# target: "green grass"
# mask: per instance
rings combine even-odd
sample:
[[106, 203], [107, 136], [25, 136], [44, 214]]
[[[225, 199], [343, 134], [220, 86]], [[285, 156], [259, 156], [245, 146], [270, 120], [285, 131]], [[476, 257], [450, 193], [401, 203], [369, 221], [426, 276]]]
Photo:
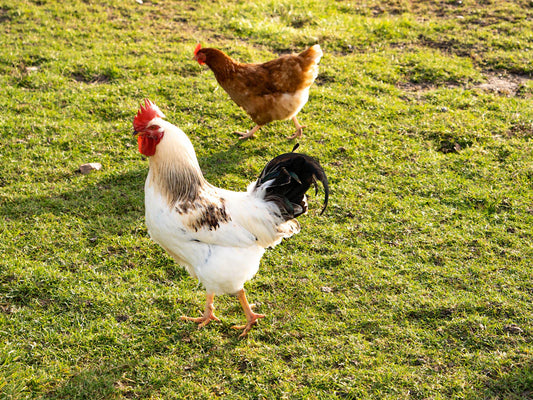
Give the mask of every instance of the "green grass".
[[[13, 0], [0, 5], [0, 399], [336, 399], [525, 399], [533, 397], [533, 150], [533, 26], [531, 1], [462, 0], [428, 1], [171, 1], [32, 1]], [[329, 210], [319, 217], [321, 194], [311, 199], [312, 212], [301, 218], [302, 232], [264, 255], [259, 273], [247, 286], [249, 297], [267, 317], [242, 341], [230, 327], [245, 320], [235, 298], [222, 295], [215, 300], [221, 321], [200, 330], [178, 318], [194, 314], [203, 307], [204, 291], [149, 238], [144, 224], [143, 186], [148, 167], [131, 136], [133, 117], [144, 96], [156, 102], [168, 118], [190, 136], [207, 179], [215, 185], [242, 191], [272, 157], [291, 149], [292, 122], [276, 122], [262, 129], [257, 139], [241, 143], [232, 132], [250, 128], [253, 124], [216, 83], [212, 73], [192, 60], [196, 42], [220, 48], [242, 61], [262, 61], [320, 42], [324, 52], [319, 76], [298, 119], [307, 126], [300, 150], [319, 158], [327, 172], [332, 190]], [[75, 172], [85, 162], [101, 162], [103, 169], [86, 176]]]

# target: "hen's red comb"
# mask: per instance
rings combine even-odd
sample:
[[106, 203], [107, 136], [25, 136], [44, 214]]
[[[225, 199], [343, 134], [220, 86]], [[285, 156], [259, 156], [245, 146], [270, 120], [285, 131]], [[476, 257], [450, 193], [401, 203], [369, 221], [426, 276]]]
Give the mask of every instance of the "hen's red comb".
[[196, 56], [198, 52], [201, 48], [201, 44], [199, 42], [194, 51], [194, 55]]
[[140, 131], [146, 128], [146, 125], [153, 119], [157, 117], [165, 118], [165, 116], [158, 107], [158, 106], [148, 99], [145, 99], [145, 103], [144, 107], [141, 103], [140, 109], [134, 119], [133, 124], [135, 131]]

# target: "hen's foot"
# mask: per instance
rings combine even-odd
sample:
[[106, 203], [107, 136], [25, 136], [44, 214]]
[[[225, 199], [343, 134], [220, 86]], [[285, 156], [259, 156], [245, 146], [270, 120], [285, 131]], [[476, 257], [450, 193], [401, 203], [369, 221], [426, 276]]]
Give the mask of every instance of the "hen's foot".
[[239, 140], [242, 140], [251, 138], [255, 138], [254, 134], [249, 132], [235, 132], [235, 134], [240, 135]]
[[305, 126], [300, 126], [295, 132], [292, 136], [291, 136], [286, 139], [292, 140], [301, 137], [303, 132], [303, 128], [307, 127]]
[[240, 135], [240, 140], [251, 138], [255, 138], [254, 134], [259, 130], [261, 126], [260, 125], [256, 125], [256, 126], [247, 132], [246, 133], [238, 132], [234, 132], [239, 135]]
[[303, 128], [307, 127], [306, 126], [300, 125], [299, 121], [297, 119], [295, 115], [293, 118], [292, 116], [292, 120], [296, 128], [296, 130], [294, 134], [287, 138], [290, 140], [301, 137], [302, 136]]

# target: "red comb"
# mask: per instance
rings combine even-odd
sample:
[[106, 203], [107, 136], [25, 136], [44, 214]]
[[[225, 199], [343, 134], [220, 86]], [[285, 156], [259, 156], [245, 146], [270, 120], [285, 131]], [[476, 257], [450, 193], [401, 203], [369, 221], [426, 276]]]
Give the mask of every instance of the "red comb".
[[153, 119], [157, 117], [165, 118], [165, 116], [158, 107], [158, 106], [148, 99], [145, 99], [145, 103], [144, 108], [142, 104], [141, 104], [140, 108], [137, 114], [134, 119], [133, 124], [135, 131], [140, 131], [146, 128], [146, 125]]
[[201, 44], [199, 42], [194, 51], [194, 55], [196, 56], [198, 52], [201, 48]]

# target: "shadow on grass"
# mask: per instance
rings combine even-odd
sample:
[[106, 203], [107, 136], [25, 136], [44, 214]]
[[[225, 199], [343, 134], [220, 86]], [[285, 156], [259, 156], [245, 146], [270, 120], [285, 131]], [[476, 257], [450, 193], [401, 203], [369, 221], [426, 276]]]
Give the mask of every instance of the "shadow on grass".
[[106, 399], [115, 398], [120, 393], [127, 398], [132, 394], [128, 390], [127, 382], [120, 380], [124, 373], [132, 368], [128, 365], [117, 366], [101, 367], [97, 369], [90, 369], [82, 371], [72, 376], [65, 382], [61, 385], [53, 389], [46, 394], [45, 398], [50, 399], [68, 399], [72, 400], [79, 399]]
[[[226, 188], [223, 181], [220, 177], [226, 174], [234, 174], [240, 176], [244, 176], [247, 181], [239, 190], [244, 192], [249, 182], [258, 178], [260, 171], [251, 171], [247, 169], [243, 171], [247, 160], [252, 157], [265, 157], [264, 165], [278, 154], [272, 155], [272, 150], [267, 139], [263, 139], [263, 143], [258, 144], [254, 142], [254, 146], [247, 145], [246, 141], [237, 139], [229, 147], [225, 147], [211, 154], [203, 156], [199, 156], [199, 162], [202, 170], [205, 176], [208, 181], [218, 181], [221, 188]], [[291, 151], [292, 145], [288, 148], [287, 152]], [[247, 156], [242, 156], [245, 149]], [[260, 139], [248, 139], [251, 140], [262, 140]]]
[[147, 172], [141, 168], [119, 175], [109, 176], [80, 188], [38, 196], [23, 196], [17, 197], [0, 205], [0, 216], [5, 216], [11, 220], [16, 219], [24, 220], [33, 215], [51, 214], [61, 217], [69, 214], [84, 217], [99, 217], [103, 211], [107, 215], [121, 218], [125, 216], [130, 217], [134, 214], [138, 216], [142, 214], [144, 180]]
[[[44, 399], [101, 399], [124, 398], [151, 398], [152, 395], [159, 394], [163, 388], [173, 388], [179, 390], [180, 383], [175, 380], [183, 372], [183, 368], [190, 372], [194, 371], [198, 372], [210, 370], [213, 357], [222, 357], [222, 353], [230, 352], [242, 346], [246, 340], [238, 337], [240, 331], [232, 330], [232, 324], [225, 322], [211, 324], [199, 331], [196, 324], [183, 321], [178, 321], [167, 336], [161, 334], [156, 342], [150, 342], [145, 338], [150, 337], [149, 326], [145, 324], [146, 336], [142, 340], [143, 344], [141, 352], [132, 338], [132, 346], [135, 350], [131, 352], [125, 347], [116, 353], [117, 360], [113, 362], [93, 364], [84, 369], [69, 376], [46, 393]], [[167, 362], [174, 366], [158, 369], [159, 362]], [[238, 365], [239, 370], [244, 373], [250, 365]], [[255, 334], [255, 339], [264, 342], [266, 341], [257, 338], [263, 335]], [[216, 331], [215, 335], [207, 330]], [[143, 336], [139, 331], [139, 338]]]
[[[52, 187], [47, 194], [36, 196], [21, 196], [0, 203], [0, 215], [10, 220], [26, 220], [32, 216], [50, 214], [60, 217], [67, 215], [77, 216], [84, 219], [89, 225], [93, 218], [98, 218], [102, 216], [117, 218], [119, 220], [136, 219], [144, 216], [144, 182], [149, 169], [146, 164], [122, 174], [108, 175], [100, 180], [79, 188], [57, 192]], [[242, 170], [247, 158], [243, 158], [242, 152], [243, 142], [238, 140], [231, 146], [200, 158], [200, 165], [207, 179], [214, 181], [224, 188], [224, 175], [231, 174], [246, 177], [246, 183], [237, 190], [245, 191], [249, 182], [256, 179], [261, 171]], [[263, 145], [255, 147], [248, 156], [257, 156], [266, 157], [265, 165], [273, 157], [269, 156], [270, 147], [266, 141]], [[286, 151], [290, 151], [291, 144]], [[66, 175], [65, 180], [70, 178]]]
[[[490, 372], [484, 382], [486, 387], [485, 399], [486, 398], [513, 400], [532, 399], [533, 397], [533, 362], [529, 361], [528, 363], [521, 365], [514, 366], [514, 368], [507, 372], [496, 378], [492, 377]], [[498, 375], [498, 370], [493, 373]]]

